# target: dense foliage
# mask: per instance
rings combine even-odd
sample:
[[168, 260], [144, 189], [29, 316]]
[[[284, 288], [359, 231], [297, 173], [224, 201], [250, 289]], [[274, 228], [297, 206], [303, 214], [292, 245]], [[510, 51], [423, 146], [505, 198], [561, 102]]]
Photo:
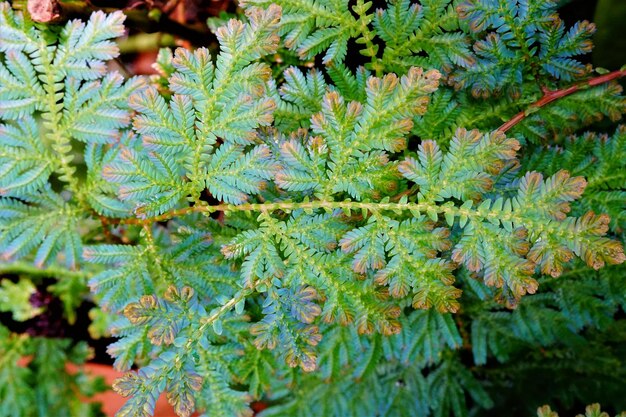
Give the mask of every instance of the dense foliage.
[[[156, 399], [164, 391], [179, 416], [250, 416], [255, 401], [267, 406], [261, 416], [403, 416], [530, 415], [541, 404], [579, 405], [594, 402], [625, 410], [626, 277], [622, 242], [626, 221], [626, 127], [612, 125], [624, 112], [626, 102], [616, 78], [626, 74], [596, 71], [578, 57], [590, 51], [594, 25], [585, 21], [565, 28], [552, 0], [424, 0], [419, 3], [391, 0], [378, 11], [362, 0], [248, 0], [240, 4], [246, 16], [226, 21], [216, 31], [220, 50], [161, 50], [153, 77], [124, 77], [106, 66], [119, 54], [114, 39], [124, 34], [124, 14], [95, 12], [86, 23], [73, 19], [62, 27], [39, 25], [2, 2], [0, 12], [0, 271], [18, 277], [0, 286], [0, 306], [22, 321], [38, 314], [27, 301], [39, 276], [58, 278], [50, 290], [61, 299], [70, 323], [87, 285], [101, 309], [93, 314], [120, 339], [108, 348], [118, 369], [129, 371], [113, 385], [128, 401], [117, 416], [151, 416]], [[52, 408], [56, 399], [44, 390], [32, 400], [32, 369], [48, 372], [46, 364], [21, 367], [18, 359], [39, 349], [43, 338], [25, 339], [0, 326], [0, 416], [51, 415], [32, 408], [34, 402]], [[87, 415], [88, 409], [63, 403], [57, 415]], [[360, 53], [361, 66], [354, 68], [346, 61]], [[594, 405], [586, 411], [591, 417], [601, 413]], [[75, 346], [79, 363], [87, 355]], [[540, 416], [556, 415], [545, 406]]]

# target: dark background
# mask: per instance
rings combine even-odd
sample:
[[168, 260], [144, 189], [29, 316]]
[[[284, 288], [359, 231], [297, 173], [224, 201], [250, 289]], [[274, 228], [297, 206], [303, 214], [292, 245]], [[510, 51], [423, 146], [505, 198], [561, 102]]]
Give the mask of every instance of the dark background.
[[589, 61], [596, 66], [612, 70], [616, 70], [626, 64], [626, 0], [561, 0], [560, 16], [569, 27], [581, 20], [588, 20], [596, 23], [598, 29], [594, 37], [594, 49]]

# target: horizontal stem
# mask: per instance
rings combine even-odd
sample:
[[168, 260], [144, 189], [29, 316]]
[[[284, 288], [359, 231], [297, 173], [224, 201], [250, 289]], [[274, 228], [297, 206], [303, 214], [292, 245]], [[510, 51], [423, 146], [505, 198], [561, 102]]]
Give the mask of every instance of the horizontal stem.
[[51, 266], [44, 268], [38, 268], [35, 266], [26, 262], [16, 261], [18, 262], [0, 264], [0, 275], [15, 274], [25, 274], [30, 276], [49, 277], [68, 277], [86, 279], [90, 278], [90, 274], [84, 271], [73, 271], [57, 266]]
[[267, 203], [249, 203], [236, 205], [230, 204], [209, 205], [188, 207], [183, 209], [173, 210], [155, 217], [145, 218], [132, 218], [119, 220], [119, 224], [126, 224], [143, 226], [194, 213], [235, 212], [252, 212], [269, 213], [277, 211], [314, 210], [321, 209], [329, 211], [335, 210], [366, 211], [371, 213], [385, 211], [408, 211], [414, 213], [429, 214], [433, 213], [456, 217], [462, 217], [487, 220], [494, 219], [521, 224], [528, 220], [511, 213], [506, 213], [499, 210], [485, 209], [476, 206], [470, 207], [460, 207], [448, 203], [440, 205], [433, 202], [381, 202], [337, 201], [314, 200], [299, 202], [284, 201]]
[[123, 224], [141, 225], [164, 221], [174, 218], [195, 213], [205, 213], [242, 211], [249, 212], [274, 212], [280, 210], [284, 211], [305, 210], [325, 209], [330, 210], [340, 209], [376, 211], [390, 210], [393, 211], [417, 211], [421, 212], [434, 211], [438, 213], [442, 213], [457, 209], [452, 206], [441, 206], [434, 203], [416, 203], [408, 202], [404, 203], [394, 202], [369, 202], [347, 201], [334, 201], [317, 200], [313, 201], [297, 202], [286, 201], [266, 203], [248, 203], [236, 205], [230, 204], [224, 204], [196, 206], [169, 211], [158, 216], [143, 219], [137, 218], [122, 219], [118, 223]]

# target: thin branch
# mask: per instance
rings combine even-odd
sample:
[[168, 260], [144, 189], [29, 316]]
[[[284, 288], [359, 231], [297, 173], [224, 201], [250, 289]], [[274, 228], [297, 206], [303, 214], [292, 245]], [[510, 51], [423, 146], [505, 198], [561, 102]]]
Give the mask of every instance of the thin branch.
[[18, 261], [10, 263], [0, 264], [0, 275], [9, 275], [26, 274], [30, 276], [50, 277], [54, 277], [58, 278], [63, 277], [71, 277], [83, 279], [88, 279], [91, 275], [84, 271], [73, 271], [54, 265], [44, 268], [38, 268], [30, 263]]
[[252, 289], [242, 289], [223, 305], [216, 310], [208, 317], [201, 319], [202, 324], [200, 326], [194, 333], [194, 337], [189, 338], [184, 348], [184, 352], [190, 352], [193, 344], [198, 342], [202, 337], [205, 330], [216, 321], [221, 318], [221, 316], [233, 309], [236, 305], [252, 293]]
[[600, 85], [626, 76], [626, 70], [619, 70], [603, 75], [585, 81], [560, 90], [544, 90], [544, 94], [541, 98], [524, 110], [516, 114], [515, 116], [498, 128], [499, 131], [506, 132], [522, 121], [530, 114], [538, 109], [547, 105], [555, 101], [570, 95], [579, 91]]
[[[118, 220], [117, 224], [122, 224], [143, 226], [158, 222], [166, 221], [170, 219], [195, 213], [234, 212], [238, 211], [268, 213], [279, 211], [288, 212], [298, 210], [311, 210], [322, 209], [330, 211], [339, 209], [341, 210], [360, 211], [364, 210], [371, 213], [382, 211], [409, 211], [417, 213], [435, 213], [471, 217], [482, 216], [478, 211], [467, 208], [450, 205], [439, 205], [435, 203], [423, 202], [419, 203], [411, 202], [367, 202], [344, 200], [346, 201], [333, 201], [316, 200], [298, 202], [286, 201], [259, 203], [246, 203], [237, 205], [231, 204], [206, 205], [189, 207], [170, 211], [157, 216], [145, 218], [128, 218]], [[510, 213], [504, 217], [511, 217]], [[110, 223], [114, 223], [111, 218]]]

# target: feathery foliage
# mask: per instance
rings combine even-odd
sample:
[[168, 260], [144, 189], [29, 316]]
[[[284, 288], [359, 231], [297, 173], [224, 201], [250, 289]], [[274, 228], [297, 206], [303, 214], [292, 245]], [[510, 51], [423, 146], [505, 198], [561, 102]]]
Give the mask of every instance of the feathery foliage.
[[[105, 67], [119, 53], [113, 39], [123, 34], [123, 14], [95, 12], [87, 23], [72, 21], [59, 29], [37, 25], [5, 3], [0, 4], [0, 236], [1, 273], [53, 276], [69, 318], [79, 290], [85, 286], [112, 322], [111, 333], [120, 339], [108, 348], [117, 369], [126, 371], [113, 388], [129, 400], [117, 416], [151, 416], [162, 391], [179, 416], [252, 416], [254, 402], [271, 405], [260, 416], [468, 416], [492, 411], [505, 416], [512, 403], [525, 416], [544, 403], [603, 403], [616, 408], [626, 408], [616, 388], [626, 375], [622, 358], [626, 329], [618, 314], [626, 308], [623, 238], [625, 215], [626, 134], [622, 126], [612, 136], [579, 132], [604, 117], [619, 120], [626, 104], [614, 76], [599, 80], [576, 57], [590, 50], [594, 25], [585, 21], [567, 29], [556, 13], [557, 3], [547, 0], [388, 1], [385, 8], [373, 11], [371, 3], [324, 0], [248, 0], [242, 3], [247, 18], [230, 20], [216, 30], [219, 51], [178, 49], [160, 54], [157, 77], [125, 79]], [[16, 335], [1, 330], [2, 381], [19, 375], [16, 383], [0, 389], [0, 415], [31, 415], [19, 393], [29, 391], [27, 371], [16, 364], [27, 352]], [[302, 64], [319, 56], [321, 67], [304, 72], [301, 65], [278, 70], [268, 64], [286, 49], [296, 51]], [[555, 388], [537, 386], [535, 397], [524, 393], [533, 375], [545, 375]], [[364, 66], [352, 69], [348, 48], [359, 44]], [[22, 284], [3, 283], [0, 298]], [[12, 309], [24, 319], [35, 312]], [[547, 407], [539, 415], [555, 415]], [[599, 415], [594, 405], [586, 414]]]
[[[79, 187], [73, 160], [72, 146], [77, 140], [93, 147], [114, 143], [119, 139], [121, 129], [128, 127], [129, 115], [127, 100], [130, 93], [140, 88], [142, 82], [138, 79], [125, 80], [117, 73], [107, 73], [105, 62], [117, 56], [118, 48], [112, 40], [122, 34], [124, 17], [121, 12], [112, 14], [94, 13], [87, 24], [75, 20], [67, 23], [58, 34], [39, 30], [27, 19], [13, 12], [7, 2], [0, 5], [0, 113], [1, 123], [0, 175], [0, 250], [5, 261], [15, 260], [36, 252], [35, 265], [48, 265], [59, 253], [63, 254], [65, 266], [77, 269], [81, 251], [79, 225], [88, 209], [87, 200], [98, 201], [105, 206], [109, 199], [94, 179]], [[71, 201], [54, 190], [51, 184], [61, 181], [73, 195]]]

